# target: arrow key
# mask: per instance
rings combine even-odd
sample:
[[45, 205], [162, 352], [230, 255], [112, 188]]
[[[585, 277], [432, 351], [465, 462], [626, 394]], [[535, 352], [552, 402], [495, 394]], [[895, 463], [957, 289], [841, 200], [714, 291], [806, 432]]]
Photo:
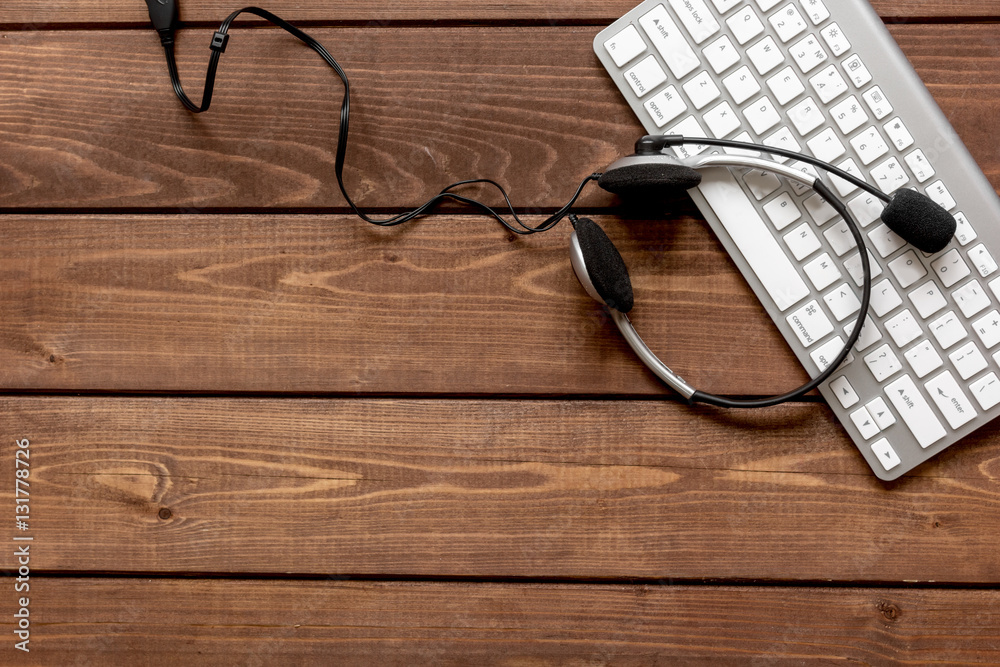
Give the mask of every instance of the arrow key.
[[877, 398], [865, 406], [869, 413], [873, 418], [880, 429], [884, 430], [895, 423], [895, 418], [885, 402], [882, 398]]
[[850, 415], [852, 421], [858, 429], [864, 439], [869, 439], [880, 432], [880, 428], [875, 421], [866, 408], [862, 407], [854, 412]]
[[848, 408], [859, 402], [858, 394], [845, 376], [840, 376], [830, 382], [830, 388], [835, 394], [843, 407]]

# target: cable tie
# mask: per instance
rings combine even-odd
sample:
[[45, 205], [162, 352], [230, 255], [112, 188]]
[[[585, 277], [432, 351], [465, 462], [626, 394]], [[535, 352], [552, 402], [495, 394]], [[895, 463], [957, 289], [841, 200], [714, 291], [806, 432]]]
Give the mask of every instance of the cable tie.
[[219, 31], [220, 32], [215, 32], [212, 38], [210, 46], [211, 50], [224, 53], [230, 36], [226, 33]]

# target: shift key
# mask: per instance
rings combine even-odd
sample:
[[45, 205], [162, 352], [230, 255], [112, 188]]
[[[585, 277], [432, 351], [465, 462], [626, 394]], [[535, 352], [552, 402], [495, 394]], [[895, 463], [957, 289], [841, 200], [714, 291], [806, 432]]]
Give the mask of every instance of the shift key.
[[909, 375], [905, 375], [885, 386], [886, 395], [922, 448], [926, 448], [946, 435], [946, 431], [932, 411], [930, 407], [911, 379]]

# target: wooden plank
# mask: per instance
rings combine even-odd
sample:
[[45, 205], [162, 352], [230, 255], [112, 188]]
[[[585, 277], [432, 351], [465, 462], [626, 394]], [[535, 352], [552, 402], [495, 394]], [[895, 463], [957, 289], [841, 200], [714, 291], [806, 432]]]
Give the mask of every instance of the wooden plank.
[[[516, 0], [500, 3], [448, 2], [438, 0], [355, 2], [340, 2], [334, 7], [319, 0], [273, 0], [266, 8], [289, 21], [335, 24], [349, 23], [450, 22], [525, 22], [609, 24], [638, 4], [637, 0]], [[137, 0], [76, 0], [72, 2], [46, 3], [39, 0], [6, 0], [0, 8], [0, 26], [11, 26], [20, 29], [64, 24], [83, 25], [89, 24], [145, 27], [149, 21], [145, 4]], [[911, 20], [997, 17], [998, 13], [995, 3], [988, 0], [873, 0], [872, 4], [880, 15], [888, 20]], [[203, 0], [197, 3], [179, 0], [180, 16], [186, 23], [219, 24], [237, 6], [216, 0]]]
[[[156, 36], [139, 31], [38, 31], [9, 34], [0, 44], [0, 206], [26, 208], [306, 208], [344, 206], [332, 170], [341, 89], [335, 77], [313, 53], [275, 30], [252, 30], [235, 36], [224, 59], [213, 109], [203, 117], [189, 114], [173, 96]], [[592, 27], [534, 28], [317, 29], [316, 36], [328, 45], [354, 79], [354, 115], [346, 176], [349, 190], [363, 207], [412, 207], [428, 199], [447, 183], [473, 177], [490, 177], [508, 186], [518, 206], [556, 208], [564, 203], [581, 179], [627, 152], [642, 131], [591, 51]], [[1000, 66], [992, 25], [897, 25], [892, 31], [993, 183], [1000, 186], [1000, 156], [994, 148]], [[210, 32], [191, 29], [178, 40], [184, 79], [199, 99]], [[594, 190], [581, 201], [588, 206], [609, 206], [613, 198]]]
[[[635, 357], [605, 313], [580, 287], [569, 264], [567, 222], [549, 233], [518, 239], [488, 218], [444, 216], [424, 219], [404, 228], [379, 229], [347, 216], [85, 216], [7, 216], [0, 219], [0, 387], [11, 389], [127, 391], [423, 393], [667, 394], [662, 385]], [[687, 217], [676, 223], [597, 217], [628, 260], [637, 296], [633, 319], [651, 347], [702, 390], [743, 394], [786, 391], [805, 381], [805, 374], [707, 227]]]
[[[31, 566], [38, 572], [287, 573], [346, 576], [378, 576], [695, 579], [866, 582], [922, 581], [993, 584], [1000, 580], [995, 528], [1000, 520], [1000, 424], [988, 426], [895, 484], [878, 482], [822, 405], [802, 404], [751, 413], [692, 410], [676, 403], [609, 401], [334, 400], [12, 397], [0, 399], [0, 456], [11, 462], [17, 437], [30, 439], [30, 530], [9, 532], [34, 537]], [[0, 483], [2, 501], [13, 508], [13, 475], [10, 468]], [[16, 567], [12, 549], [1, 552], [0, 568]]]
[[15, 650], [10, 613], [3, 620], [9, 644], [0, 650], [18, 664], [311, 664], [336, 658], [337, 665], [592, 664], [633, 665], [762, 661], [769, 663], [850, 660], [865, 664], [994, 663], [1000, 659], [1000, 592], [980, 591], [679, 586], [553, 585], [288, 581], [42, 579], [31, 580], [29, 655]]

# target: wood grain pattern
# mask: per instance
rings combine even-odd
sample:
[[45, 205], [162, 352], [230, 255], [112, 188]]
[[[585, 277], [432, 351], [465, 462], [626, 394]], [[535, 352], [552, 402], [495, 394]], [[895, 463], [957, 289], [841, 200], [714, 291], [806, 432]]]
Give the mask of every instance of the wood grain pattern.
[[[822, 404], [801, 404], [742, 414], [690, 409], [675, 403], [615, 401], [364, 400], [9, 397], [0, 400], [0, 456], [12, 459], [15, 437], [31, 439], [31, 534], [36, 536], [31, 568], [46, 572], [280, 573], [377, 576], [623, 578], [873, 582], [932, 581], [988, 584], [1000, 580], [996, 530], [1000, 516], [1000, 424], [993, 424], [894, 484], [877, 482]], [[1, 496], [12, 507], [12, 476], [0, 481]], [[1, 552], [0, 567], [13, 568], [13, 550]]]
[[[351, 23], [384, 23], [445, 21], [488, 23], [518, 21], [553, 23], [578, 23], [609, 24], [638, 4], [638, 0], [517, 0], [499, 3], [448, 2], [437, 0], [357, 2], [339, 2], [333, 7], [320, 0], [273, 0], [265, 4], [265, 8], [290, 21], [306, 21], [330, 24]], [[19, 29], [66, 24], [88, 24], [145, 27], [149, 22], [145, 4], [139, 0], [65, 0], [45, 3], [40, 0], [6, 0], [0, 8], [0, 26], [11, 26]], [[872, 0], [872, 5], [881, 16], [889, 20], [915, 20], [941, 18], [978, 18], [997, 17], [1000, 13], [993, 0]], [[180, 16], [186, 22], [218, 24], [239, 5], [213, 0], [179, 0]]]
[[993, 591], [858, 589], [814, 589], [664, 586], [531, 586], [494, 584], [376, 583], [312, 581], [238, 581], [41, 579], [32, 584], [32, 614], [40, 614], [27, 655], [17, 655], [17, 664], [129, 664], [247, 665], [328, 663], [333, 655], [338, 665], [485, 665], [594, 664], [633, 665], [707, 663], [775, 664], [849, 660], [865, 664], [898, 665], [942, 661], [951, 664], [994, 663], [1000, 659], [1000, 593]]
[[[217, 208], [276, 207], [299, 209], [345, 206], [332, 174], [340, 90], [337, 80], [315, 54], [272, 30], [252, 30], [234, 37], [224, 61], [213, 109], [205, 116], [192, 116], [173, 98], [156, 36], [134, 31], [13, 32], [0, 39], [0, 206], [24, 208]], [[518, 206], [555, 208], [563, 204], [582, 178], [627, 151], [642, 131], [590, 50], [594, 28], [398, 28], [317, 29], [316, 36], [332, 49], [354, 80], [354, 111], [346, 181], [358, 204], [370, 207], [413, 207], [448, 183], [470, 177], [492, 177], [509, 188]], [[1000, 52], [992, 25], [896, 25], [891, 30], [992, 182], [1000, 187], [1000, 148], [992, 125], [1000, 110]], [[210, 32], [190, 29], [178, 40], [186, 85], [200, 92]], [[584, 206], [609, 206], [614, 199], [594, 189], [581, 200]]]

